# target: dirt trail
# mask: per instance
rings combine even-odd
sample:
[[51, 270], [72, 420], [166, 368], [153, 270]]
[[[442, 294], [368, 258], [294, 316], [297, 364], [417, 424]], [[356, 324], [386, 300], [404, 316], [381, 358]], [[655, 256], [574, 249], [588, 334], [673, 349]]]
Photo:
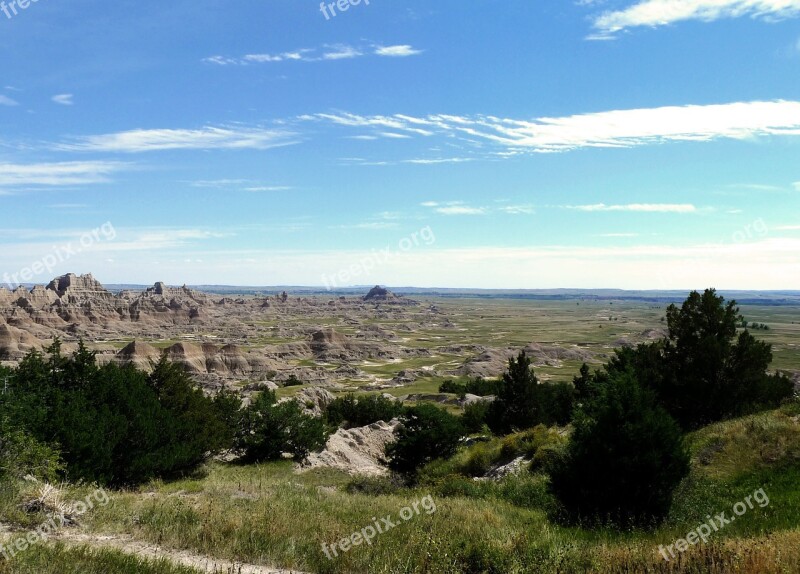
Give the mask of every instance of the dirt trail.
[[[52, 542], [61, 542], [68, 546], [86, 546], [96, 549], [108, 549], [115, 550], [147, 560], [154, 560], [163, 559], [178, 565], [190, 567], [207, 574], [308, 574], [301, 571], [280, 569], [213, 558], [184, 551], [173, 550], [148, 543], [125, 536], [111, 536], [84, 534], [68, 532], [61, 532], [47, 539]], [[2, 538], [8, 538], [10, 533], [3, 533]]]

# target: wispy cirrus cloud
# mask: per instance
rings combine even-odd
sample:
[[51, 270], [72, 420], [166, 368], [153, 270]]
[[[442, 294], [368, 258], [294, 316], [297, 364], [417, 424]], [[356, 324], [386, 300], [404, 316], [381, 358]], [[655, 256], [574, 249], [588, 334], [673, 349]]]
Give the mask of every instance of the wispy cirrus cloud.
[[51, 100], [55, 103], [60, 105], [71, 106], [74, 104], [73, 99], [73, 94], [60, 94], [52, 96]]
[[611, 36], [623, 30], [638, 27], [659, 27], [682, 21], [695, 20], [707, 22], [728, 18], [749, 17], [770, 20], [784, 19], [800, 15], [800, 0], [640, 0], [627, 8], [603, 13], [594, 20], [594, 27], [598, 34], [595, 39]]
[[19, 104], [18, 102], [7, 96], [0, 94], [0, 105], [5, 106], [13, 107], [14, 106], [18, 106]]
[[300, 120], [320, 121], [347, 128], [364, 128], [371, 131], [389, 128], [396, 132], [412, 135], [439, 136], [459, 139], [470, 145], [486, 146], [490, 144], [512, 154], [526, 152], [545, 153], [564, 152], [584, 148], [625, 148], [674, 142], [707, 142], [721, 139], [745, 140], [769, 136], [800, 136], [800, 101], [776, 100], [710, 105], [691, 105], [609, 111], [559, 117], [544, 117], [531, 120], [522, 120], [481, 115], [475, 116], [435, 115], [416, 117], [401, 114], [369, 116], [346, 113], [329, 113], [300, 116]]
[[192, 187], [213, 189], [232, 190], [250, 192], [276, 192], [293, 190], [291, 186], [275, 185], [267, 185], [256, 181], [244, 179], [218, 179], [216, 180], [198, 180], [189, 182]]
[[422, 50], [415, 49], [410, 45], [396, 45], [392, 46], [377, 46], [374, 52], [377, 56], [395, 57], [406, 57], [421, 54]]
[[253, 53], [238, 57], [232, 57], [217, 55], [205, 58], [202, 62], [224, 66], [237, 65], [244, 66], [254, 64], [289, 62], [313, 62], [346, 60], [369, 56], [400, 58], [418, 55], [424, 52], [409, 45], [381, 45], [355, 46], [347, 44], [330, 44], [317, 48], [305, 48], [292, 51], [275, 53]]
[[139, 129], [114, 133], [78, 137], [72, 142], [58, 144], [55, 148], [63, 151], [84, 151], [133, 153], [168, 150], [243, 149], [266, 149], [295, 144], [298, 140], [293, 132], [281, 129], [235, 126], [237, 127], [206, 127], [199, 129]]
[[118, 162], [98, 161], [89, 161], [85, 162], [67, 162], [26, 164], [0, 163], [0, 187], [51, 186], [65, 186], [103, 183], [109, 181], [110, 175], [124, 168], [126, 164]]
[[510, 215], [529, 215], [535, 213], [534, 206], [527, 204], [520, 204], [506, 205], [495, 207], [472, 206], [460, 201], [442, 202], [432, 201], [426, 201], [421, 204], [421, 206], [428, 208], [441, 215], [452, 216], [471, 216], [488, 215], [492, 213], [502, 213]]
[[633, 204], [607, 205], [603, 203], [586, 205], [564, 206], [567, 209], [589, 212], [617, 212], [622, 211], [644, 213], [694, 213], [698, 211], [694, 205], [690, 204]]

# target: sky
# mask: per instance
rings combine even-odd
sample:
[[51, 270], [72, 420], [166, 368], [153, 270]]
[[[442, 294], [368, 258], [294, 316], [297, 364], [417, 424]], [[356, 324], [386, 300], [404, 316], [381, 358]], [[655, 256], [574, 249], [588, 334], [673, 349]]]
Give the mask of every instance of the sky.
[[345, 0], [320, 4], [316, 0], [4, 1], [0, 14], [0, 284], [43, 283], [66, 272], [91, 273], [103, 283], [349, 286], [353, 285], [493, 288], [800, 289], [800, 0]]

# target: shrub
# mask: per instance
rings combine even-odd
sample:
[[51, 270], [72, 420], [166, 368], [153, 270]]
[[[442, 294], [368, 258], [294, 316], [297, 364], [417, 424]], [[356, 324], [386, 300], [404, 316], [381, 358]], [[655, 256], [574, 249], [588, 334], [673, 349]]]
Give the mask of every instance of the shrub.
[[481, 377], [478, 377], [467, 382], [465, 386], [467, 393], [479, 396], [490, 396], [499, 394], [501, 386], [501, 381], [496, 379], [488, 380]]
[[508, 371], [504, 374], [496, 399], [489, 408], [487, 421], [492, 431], [501, 434], [532, 427], [538, 424], [552, 425], [557, 424], [563, 425], [568, 423], [571, 417], [575, 393], [574, 388], [569, 383], [549, 384], [540, 384], [531, 367], [531, 362], [524, 352], [520, 352], [518, 358], [509, 360]]
[[444, 410], [429, 404], [424, 404], [407, 408], [405, 413], [401, 416], [401, 425], [397, 433], [397, 441], [387, 445], [386, 453], [390, 461], [390, 469], [406, 475], [414, 475], [421, 466], [437, 458], [448, 458], [454, 454], [465, 431], [460, 419]]
[[399, 416], [403, 410], [402, 404], [395, 400], [378, 395], [369, 395], [357, 397], [351, 393], [345, 396], [337, 398], [328, 405], [324, 414], [326, 422], [334, 427], [338, 427], [345, 423], [349, 428], [365, 426], [381, 421], [387, 422]]
[[48, 350], [49, 357], [34, 352], [26, 356], [10, 378], [7, 391], [0, 400], [0, 410], [11, 428], [23, 430], [39, 443], [55, 445], [63, 459], [66, 474], [72, 479], [116, 485], [137, 484], [155, 477], [189, 472], [221, 448], [228, 446], [225, 428], [211, 398], [205, 397], [183, 370], [162, 360], [149, 377], [133, 367], [110, 364], [98, 367], [93, 352], [88, 351], [82, 342], [73, 357], [62, 357], [60, 343], [57, 339]]
[[297, 377], [293, 374], [292, 373], [284, 383], [283, 386], [285, 387], [302, 386], [304, 383]]
[[474, 403], [467, 405], [462, 416], [462, 422], [465, 428], [468, 433], [474, 433], [483, 432], [488, 416], [491, 403], [483, 401], [479, 401]]
[[451, 380], [444, 381], [439, 388], [439, 393], [447, 393], [456, 394], [462, 396], [466, 394], [473, 394], [479, 396], [487, 396], [499, 394], [500, 386], [500, 381], [496, 380], [486, 380], [481, 377], [477, 377], [466, 382], [455, 382]]
[[21, 479], [29, 474], [45, 482], [57, 482], [59, 473], [63, 471], [63, 467], [58, 450], [40, 442], [24, 431], [10, 428], [5, 421], [0, 426], [0, 480], [11, 479]]
[[476, 477], [485, 475], [491, 468], [495, 460], [495, 454], [492, 447], [486, 443], [478, 443], [469, 449], [466, 461], [461, 468], [461, 472], [469, 476]]
[[305, 414], [299, 404], [292, 400], [278, 403], [274, 391], [264, 391], [243, 412], [242, 428], [236, 445], [244, 451], [243, 459], [248, 462], [258, 462], [281, 459], [284, 453], [288, 453], [297, 458], [304, 458], [309, 452], [321, 450], [326, 443], [327, 435], [322, 419]]
[[640, 384], [631, 370], [610, 376], [599, 393], [579, 409], [575, 419], [573, 436], [563, 456], [554, 456], [550, 461], [551, 489], [566, 509], [569, 519], [612, 523], [620, 525], [648, 525], [663, 519], [668, 512], [674, 490], [689, 471], [689, 456], [679, 427], [666, 411], [656, 405], [654, 393]]
[[440, 384], [439, 391], [441, 393], [449, 393], [458, 395], [462, 396], [467, 393], [466, 384], [462, 383], [455, 382], [452, 380], [447, 380]]

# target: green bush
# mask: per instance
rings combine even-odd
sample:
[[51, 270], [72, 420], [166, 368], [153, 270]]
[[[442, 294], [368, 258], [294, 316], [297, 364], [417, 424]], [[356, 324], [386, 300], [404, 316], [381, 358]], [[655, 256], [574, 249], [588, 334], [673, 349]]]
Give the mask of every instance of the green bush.
[[304, 458], [310, 452], [321, 450], [326, 443], [327, 435], [324, 422], [319, 418], [307, 415], [296, 401], [290, 400], [278, 404], [274, 391], [266, 391], [259, 394], [251, 404], [244, 410], [241, 429], [236, 445], [243, 450], [243, 459], [248, 462], [258, 462], [281, 459], [284, 453], [288, 453], [297, 458]]
[[412, 476], [425, 464], [438, 458], [448, 458], [454, 454], [465, 431], [461, 419], [429, 403], [407, 408], [401, 419], [401, 425], [397, 433], [397, 441], [387, 445], [386, 454], [390, 461], [390, 469], [405, 475]]
[[368, 395], [357, 397], [352, 393], [345, 396], [337, 398], [330, 403], [326, 409], [324, 416], [327, 423], [334, 427], [338, 427], [344, 424], [349, 428], [366, 426], [379, 421], [387, 422], [399, 416], [403, 411], [403, 405], [395, 400], [378, 395]]
[[302, 386], [304, 383], [298, 378], [293, 374], [292, 373], [284, 383], [283, 386], [285, 387]]
[[602, 523], [607, 522], [623, 526], [655, 524], [667, 515], [674, 490], [689, 471], [689, 455], [679, 427], [664, 409], [656, 405], [654, 393], [641, 385], [632, 371], [611, 375], [598, 393], [577, 410], [571, 441], [561, 457], [557, 450], [548, 462], [552, 491], [564, 506], [569, 519]]
[[487, 422], [492, 431], [499, 434], [507, 434], [514, 431], [529, 428], [539, 424], [554, 425], [565, 425], [570, 421], [575, 397], [575, 390], [569, 383], [547, 384], [540, 384], [531, 367], [531, 361], [523, 351], [516, 359], [509, 360], [508, 370], [504, 375], [495, 401], [491, 405], [487, 414]]
[[29, 475], [46, 482], [57, 482], [59, 473], [64, 470], [58, 450], [40, 442], [24, 431], [10, 428], [4, 420], [0, 425], [0, 480], [17, 480]]
[[489, 443], [478, 443], [469, 449], [465, 463], [461, 467], [461, 472], [467, 476], [476, 477], [485, 475], [492, 467], [495, 461], [495, 449]]
[[486, 380], [481, 377], [477, 377], [466, 382], [456, 382], [452, 380], [444, 381], [439, 388], [439, 393], [448, 393], [460, 395], [471, 394], [479, 396], [488, 396], [498, 394], [501, 384], [499, 380]]
[[462, 416], [462, 422], [467, 432], [472, 433], [476, 433], [483, 432], [488, 416], [491, 403], [483, 401], [479, 401], [474, 403], [467, 405]]
[[190, 472], [214, 453], [229, 446], [229, 435], [213, 400], [205, 396], [183, 370], [162, 360], [149, 376], [131, 366], [106, 365], [98, 368], [94, 354], [81, 343], [73, 357], [62, 357], [60, 343], [57, 339], [48, 350], [48, 358], [35, 352], [28, 355], [12, 373], [5, 393], [0, 398], [0, 413], [10, 427], [24, 431], [39, 443], [51, 445], [61, 453], [67, 478], [114, 485], [133, 485], [158, 477]]

